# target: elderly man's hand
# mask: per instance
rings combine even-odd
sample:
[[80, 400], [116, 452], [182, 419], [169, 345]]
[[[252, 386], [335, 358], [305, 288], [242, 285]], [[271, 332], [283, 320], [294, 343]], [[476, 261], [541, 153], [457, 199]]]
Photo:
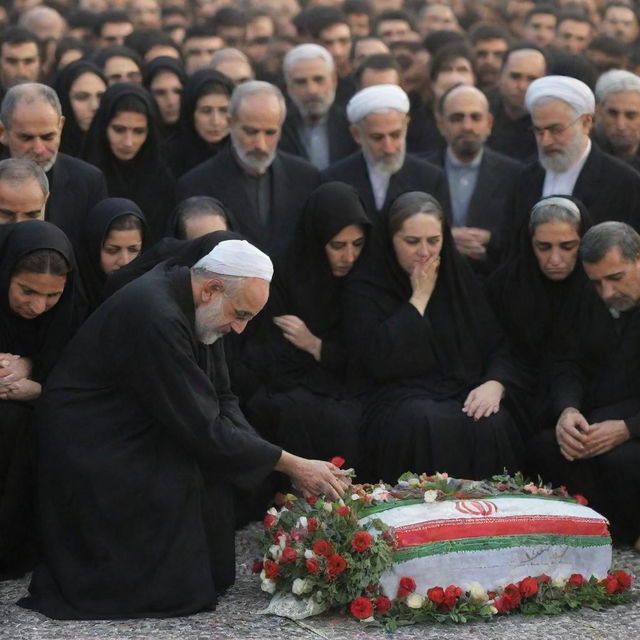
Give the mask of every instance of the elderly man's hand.
[[283, 451], [280, 459], [275, 469], [289, 475], [295, 488], [303, 492], [303, 496], [325, 494], [330, 500], [338, 500], [351, 483], [349, 475], [351, 470], [342, 470], [329, 462], [305, 459]]
[[23, 358], [17, 355], [6, 353], [0, 353], [0, 388], [17, 382], [26, 378], [31, 374], [32, 366], [31, 361], [27, 358]]
[[586, 447], [590, 431], [590, 427], [585, 417], [576, 408], [570, 407], [564, 410], [560, 416], [556, 425], [556, 438], [562, 454], [567, 460], [571, 461], [585, 457]]
[[26, 402], [37, 399], [41, 393], [41, 385], [34, 381], [27, 379], [22, 379], [17, 382], [4, 386], [0, 386], [0, 400], [9, 400]]
[[609, 420], [598, 423], [594, 423], [589, 426], [589, 433], [586, 442], [583, 458], [591, 458], [607, 452], [627, 441], [630, 437], [629, 431], [624, 420]]

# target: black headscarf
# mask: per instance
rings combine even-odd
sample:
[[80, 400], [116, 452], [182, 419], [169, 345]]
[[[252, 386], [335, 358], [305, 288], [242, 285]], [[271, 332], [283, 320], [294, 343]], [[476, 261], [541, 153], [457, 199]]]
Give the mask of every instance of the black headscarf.
[[[34, 220], [0, 226], [0, 350], [31, 358], [34, 364], [32, 378], [43, 382], [75, 330], [75, 261], [71, 244], [66, 235], [56, 226], [47, 222]], [[8, 293], [11, 279], [16, 265], [20, 259], [39, 249], [51, 249], [60, 253], [68, 263], [70, 268], [63, 293], [55, 306], [34, 319], [25, 319], [12, 311], [9, 305]]]
[[198, 101], [205, 94], [205, 89], [210, 82], [215, 82], [227, 89], [229, 97], [234, 89], [233, 82], [225, 75], [213, 69], [199, 69], [189, 77], [185, 86], [181, 104], [180, 131], [174, 143], [174, 152], [171, 156], [170, 165], [174, 175], [177, 178], [214, 155], [227, 144], [228, 136], [216, 144], [210, 144], [200, 137], [195, 128], [194, 117]]
[[[127, 198], [134, 201], [145, 215], [148, 226], [148, 245], [152, 244], [162, 237], [169, 217], [175, 203], [175, 183], [160, 156], [157, 125], [158, 119], [155, 104], [145, 89], [131, 84], [119, 83], [108, 88], [102, 99], [100, 107], [94, 118], [88, 134], [84, 155], [87, 160], [102, 170], [105, 176], [109, 196]], [[116, 158], [111, 149], [107, 136], [108, 125], [119, 111], [119, 104], [122, 100], [133, 96], [144, 106], [148, 130], [147, 138], [138, 153], [131, 161], [123, 162]]]
[[[546, 352], [550, 336], [555, 324], [561, 322], [564, 326], [569, 326], [569, 318], [560, 311], [577, 307], [577, 299], [587, 280], [579, 258], [572, 273], [563, 281], [552, 281], [542, 273], [532, 247], [532, 240], [528, 224], [522, 226], [518, 239], [518, 251], [489, 278], [485, 286], [487, 296], [512, 344], [515, 353], [527, 364], [537, 364], [542, 354]], [[575, 203], [580, 211], [580, 223], [578, 234], [581, 238], [594, 223], [582, 202], [571, 196], [561, 196]]]
[[221, 230], [213, 232], [192, 240], [179, 240], [172, 238], [165, 238], [148, 251], [138, 257], [129, 264], [110, 275], [104, 290], [105, 297], [108, 297], [130, 282], [143, 275], [159, 264], [164, 262], [168, 266], [185, 266], [192, 267], [198, 260], [206, 255], [219, 243], [227, 240], [238, 239], [245, 239], [240, 234], [230, 231]]
[[[182, 63], [180, 60], [167, 56], [160, 56], [150, 61], [146, 66], [143, 82], [144, 87], [151, 93], [151, 85], [154, 79], [159, 73], [168, 72], [173, 73], [179, 80], [183, 88], [187, 81], [187, 76]], [[165, 124], [160, 117], [159, 126], [162, 139], [166, 142], [169, 139], [177, 135], [180, 124], [180, 119], [174, 124]]]
[[61, 134], [60, 151], [67, 154], [78, 157], [81, 155], [86, 134], [79, 126], [71, 103], [70, 96], [71, 87], [77, 78], [86, 73], [92, 73], [101, 79], [107, 86], [107, 81], [101, 70], [92, 62], [85, 60], [79, 60], [69, 64], [59, 72], [51, 85], [58, 95], [62, 109], [62, 113], [65, 118], [65, 123]]
[[[437, 282], [422, 319], [429, 326], [431, 334], [437, 337], [429, 342], [438, 364], [438, 370], [427, 376], [415, 377], [409, 372], [422, 370], [420, 363], [423, 359], [418, 338], [412, 341], [416, 348], [406, 353], [407, 376], [395, 381], [402, 386], [422, 389], [436, 398], [460, 397], [485, 380], [495, 379], [496, 373], [492, 358], [502, 348], [503, 335], [476, 279], [466, 261], [456, 249], [448, 222], [443, 216], [442, 225], [443, 240]], [[397, 261], [389, 228], [389, 214], [386, 212], [379, 226], [375, 227], [368, 247], [349, 280], [345, 300], [350, 312], [346, 320], [350, 344], [361, 360], [366, 361], [367, 351], [376, 347], [371, 342], [371, 333], [383, 317], [388, 319], [410, 300], [412, 289], [409, 276]], [[365, 366], [364, 377], [371, 378]], [[491, 369], [493, 376], [487, 377]], [[362, 311], [363, 302], [367, 309]]]
[[108, 277], [103, 271], [101, 265], [101, 250], [112, 223], [118, 218], [125, 215], [133, 215], [141, 221], [143, 229], [142, 233], [143, 247], [146, 227], [146, 218], [136, 203], [124, 198], [107, 198], [94, 206], [87, 215], [84, 224], [82, 249], [78, 257], [80, 273], [84, 287], [84, 291], [90, 310], [94, 310], [104, 299], [103, 290]]

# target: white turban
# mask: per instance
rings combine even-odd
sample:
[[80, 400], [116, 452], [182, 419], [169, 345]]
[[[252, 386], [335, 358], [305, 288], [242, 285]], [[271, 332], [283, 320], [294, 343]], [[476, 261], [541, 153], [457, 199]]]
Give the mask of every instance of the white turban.
[[232, 239], [221, 242], [212, 249], [210, 253], [199, 260], [192, 268], [201, 269], [222, 275], [259, 278], [270, 282], [273, 275], [273, 265], [271, 260], [267, 255], [245, 240]]
[[595, 100], [593, 92], [585, 83], [572, 77], [551, 75], [540, 78], [530, 83], [525, 96], [525, 107], [530, 114], [533, 108], [538, 101], [544, 98], [561, 100], [574, 108], [579, 115], [593, 114], [595, 110]]
[[368, 115], [373, 112], [392, 110], [405, 114], [409, 112], [410, 105], [408, 96], [399, 86], [392, 84], [381, 84], [368, 87], [358, 92], [352, 97], [347, 106], [347, 115], [350, 123], [355, 124], [359, 122]]

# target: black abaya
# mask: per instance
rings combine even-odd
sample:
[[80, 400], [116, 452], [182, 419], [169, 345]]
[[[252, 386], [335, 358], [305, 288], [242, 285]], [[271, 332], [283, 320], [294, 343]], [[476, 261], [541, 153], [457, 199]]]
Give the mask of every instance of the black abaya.
[[[361, 440], [364, 474], [368, 479], [395, 482], [403, 472], [446, 472], [457, 477], [480, 478], [501, 472], [505, 467], [513, 471], [519, 468], [520, 436], [508, 408], [510, 387], [518, 378], [511, 359], [506, 355], [502, 334], [470, 269], [456, 250], [449, 227], [443, 222], [443, 243], [437, 283], [423, 316], [408, 301], [412, 294], [409, 278], [396, 261], [386, 218], [374, 231], [371, 247], [355, 270], [345, 293], [346, 319], [349, 341], [356, 359], [354, 369], [369, 394], [362, 422]], [[498, 414], [474, 422], [462, 412], [462, 404], [471, 390], [487, 380], [499, 380], [507, 389]]]

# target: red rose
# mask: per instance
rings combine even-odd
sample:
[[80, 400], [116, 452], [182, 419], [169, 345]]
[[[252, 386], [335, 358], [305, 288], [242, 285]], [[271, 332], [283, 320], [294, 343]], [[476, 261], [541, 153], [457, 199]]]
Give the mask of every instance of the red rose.
[[489, 591], [488, 590], [487, 595], [489, 599], [494, 599], [496, 596], [496, 592], [494, 591]]
[[313, 506], [317, 503], [318, 499], [319, 499], [317, 495], [310, 495], [308, 496], [307, 496], [306, 500], [309, 505]]
[[505, 587], [503, 591], [503, 595], [506, 595], [511, 600], [513, 604], [513, 609], [519, 606], [521, 602], [521, 596], [519, 588], [515, 584], [510, 584]]
[[263, 525], [266, 530], [271, 529], [275, 524], [277, 520], [275, 516], [267, 513], [264, 518], [263, 521]]
[[345, 459], [341, 457], [337, 456], [336, 456], [332, 458], [330, 462], [337, 467], [340, 468], [345, 464]]
[[319, 562], [315, 558], [311, 558], [306, 560], [306, 567], [309, 572], [309, 573], [316, 574], [319, 570]]
[[513, 608], [513, 604], [511, 600], [508, 596], [503, 595], [494, 601], [494, 605], [500, 613], [507, 613]]
[[444, 601], [445, 593], [441, 587], [437, 586], [427, 590], [427, 598], [432, 602], [436, 604], [440, 604]]
[[333, 579], [343, 572], [347, 566], [346, 560], [342, 556], [338, 554], [332, 554], [327, 559], [327, 572], [330, 576]]
[[273, 535], [272, 537], [274, 544], [279, 544], [281, 536], [282, 537], [284, 537], [286, 543], [290, 539], [289, 535], [285, 532], [281, 530], [277, 530]]
[[518, 586], [519, 586], [520, 593], [523, 598], [529, 598], [535, 596], [539, 590], [537, 581], [531, 577], [527, 577], [520, 582]]
[[461, 588], [453, 585], [449, 585], [444, 591], [444, 597], [443, 601], [438, 608], [443, 611], [447, 611], [453, 608], [455, 605], [462, 592]]
[[632, 577], [624, 571], [617, 571], [613, 574], [616, 579], [618, 583], [620, 588], [620, 592], [628, 590], [630, 588], [633, 581]]
[[340, 506], [335, 509], [335, 511], [338, 515], [343, 516], [347, 516], [350, 512], [350, 507], [346, 506]]
[[328, 541], [324, 539], [320, 539], [315, 542], [313, 546], [313, 552], [317, 555], [328, 557], [333, 553], [333, 547]]
[[391, 608], [392, 604], [390, 599], [384, 596], [380, 596], [376, 598], [375, 605], [376, 612], [382, 615], [386, 613]]
[[262, 571], [263, 567], [263, 562], [259, 560], [254, 560], [252, 567], [252, 573], [257, 574], [258, 574]]
[[588, 501], [583, 495], [579, 494], [577, 494], [573, 496], [577, 503], [586, 506], [590, 503]]
[[545, 574], [542, 574], [536, 577], [537, 581], [541, 584], [547, 584], [551, 582], [551, 577]]
[[573, 574], [568, 578], [567, 583], [567, 585], [569, 585], [573, 587], [580, 587], [585, 581], [584, 577], [580, 574]]
[[601, 583], [605, 588], [606, 592], [610, 594], [615, 594], [619, 589], [619, 584], [617, 580], [614, 576], [610, 575], [604, 579]]
[[271, 560], [265, 560], [264, 565], [265, 576], [270, 579], [274, 579], [280, 574], [280, 569], [279, 565]]
[[285, 564], [295, 562], [298, 556], [297, 551], [293, 548], [288, 546], [283, 549], [281, 558], [280, 560], [281, 564]]
[[315, 518], [309, 518], [307, 522], [307, 528], [308, 532], [313, 532], [317, 530], [318, 524], [318, 520]]
[[412, 577], [403, 576], [400, 580], [397, 595], [396, 597], [399, 598], [405, 597], [416, 590], [416, 585], [415, 581]]
[[355, 534], [352, 538], [351, 543], [352, 548], [357, 552], [361, 553], [369, 549], [371, 545], [373, 540], [373, 536], [369, 533], [365, 531], [360, 531]]
[[355, 617], [359, 619], [365, 619], [371, 617], [373, 614], [373, 605], [370, 599], [365, 597], [358, 597], [351, 602], [350, 609], [351, 613]]

